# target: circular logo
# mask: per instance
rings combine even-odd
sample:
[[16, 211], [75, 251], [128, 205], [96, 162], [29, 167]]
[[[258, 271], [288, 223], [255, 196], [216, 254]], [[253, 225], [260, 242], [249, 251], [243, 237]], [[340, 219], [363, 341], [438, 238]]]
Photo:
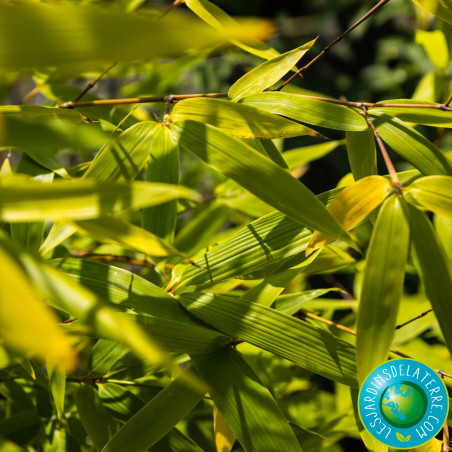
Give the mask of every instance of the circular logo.
[[361, 419], [366, 429], [379, 441], [393, 448], [412, 448], [426, 443], [437, 434], [442, 427], [447, 417], [449, 405], [447, 390], [442, 380], [435, 371], [420, 362], [409, 359], [399, 359], [386, 362], [371, 372], [364, 382], [360, 390], [358, 402], [358, 408]]

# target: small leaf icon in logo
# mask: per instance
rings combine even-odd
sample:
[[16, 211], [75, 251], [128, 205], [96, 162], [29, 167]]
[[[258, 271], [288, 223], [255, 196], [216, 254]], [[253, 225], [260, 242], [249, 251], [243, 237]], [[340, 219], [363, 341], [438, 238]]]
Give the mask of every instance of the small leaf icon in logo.
[[401, 434], [398, 432], [396, 432], [396, 436], [399, 441], [404, 442], [408, 442], [410, 440], [411, 436], [412, 435], [408, 435], [405, 437]]

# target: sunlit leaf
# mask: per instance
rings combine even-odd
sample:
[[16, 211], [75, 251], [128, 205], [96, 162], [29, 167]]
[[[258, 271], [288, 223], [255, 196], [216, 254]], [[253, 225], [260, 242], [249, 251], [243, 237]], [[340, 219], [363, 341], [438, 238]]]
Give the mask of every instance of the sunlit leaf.
[[299, 166], [304, 165], [320, 158], [328, 154], [334, 150], [344, 142], [342, 141], [326, 141], [328, 142], [292, 149], [283, 153], [283, 157], [287, 164], [290, 169], [293, 169]]
[[171, 119], [175, 122], [187, 119], [209, 124], [219, 128], [230, 135], [242, 138], [259, 138], [263, 139], [278, 138], [287, 138], [306, 134], [314, 136], [319, 136], [318, 132], [297, 123], [281, 117], [243, 104], [239, 104], [220, 99], [198, 98], [184, 100], [176, 104], [171, 114]]
[[258, 377], [239, 354], [238, 352], [231, 348], [224, 348], [216, 352], [208, 355], [199, 355], [192, 357], [193, 364], [198, 371], [201, 377], [209, 385], [209, 393], [227, 423], [245, 451], [253, 451], [272, 452], [279, 449], [300, 452], [301, 448], [286, 419], [269, 391], [260, 381]]
[[278, 82], [284, 75], [292, 69], [306, 52], [314, 45], [315, 39], [304, 45], [285, 53], [265, 62], [248, 72], [233, 84], [229, 90], [228, 94], [230, 98], [236, 101], [252, 94], [259, 93]]
[[2, 264], [2, 270], [0, 274], [0, 336], [7, 346], [24, 354], [28, 353], [48, 362], [59, 368], [70, 370], [74, 369], [76, 362], [76, 355], [69, 340], [57, 324], [58, 318], [44, 305], [43, 301], [39, 299], [35, 289], [25, 273], [9, 254], [2, 248], [0, 248], [0, 260]]
[[229, 427], [220, 411], [215, 404], [213, 413], [214, 421], [214, 425], [215, 443], [217, 452], [230, 452], [233, 446], [236, 438], [234, 434]]
[[[345, 230], [349, 230], [355, 226], [381, 204], [391, 191], [391, 184], [387, 179], [381, 176], [367, 176], [352, 184], [347, 187], [336, 197], [328, 208], [330, 212], [342, 226]], [[315, 231], [308, 246], [306, 251], [307, 255], [317, 249], [334, 240], [334, 238]]]
[[350, 131], [346, 133], [347, 147], [347, 154], [351, 170], [355, 180], [358, 180], [367, 176], [378, 174], [377, 158], [374, 134], [370, 128], [369, 130], [358, 132], [354, 132]]
[[351, 108], [317, 99], [312, 97], [282, 92], [262, 92], [264, 93], [254, 94], [246, 97], [241, 102], [254, 107], [310, 124], [333, 129], [357, 131], [368, 129], [367, 121], [358, 112]]
[[[406, 263], [409, 245], [409, 226], [403, 202], [398, 196], [392, 196], [383, 205], [378, 215], [367, 254], [357, 320], [357, 337], [356, 346], [358, 373], [361, 383], [375, 367], [386, 361], [395, 329], [399, 304], [402, 295]], [[372, 353], [368, 353], [371, 348]]]
[[426, 210], [429, 210], [446, 217], [452, 220], [452, 177], [446, 176], [431, 176], [427, 177], [421, 178], [413, 182], [410, 186], [406, 188], [408, 195], [407, 200], [412, 199]]
[[452, 24], [452, 7], [450, 3], [446, 0], [413, 0], [416, 4], [430, 13], [434, 15], [447, 22]]
[[[415, 38], [416, 42], [423, 46], [428, 56], [438, 70], [445, 70], [450, 61], [447, 41], [443, 31], [440, 30], [428, 31], [417, 29]], [[452, 8], [451, 10], [451, 19], [452, 17]]]

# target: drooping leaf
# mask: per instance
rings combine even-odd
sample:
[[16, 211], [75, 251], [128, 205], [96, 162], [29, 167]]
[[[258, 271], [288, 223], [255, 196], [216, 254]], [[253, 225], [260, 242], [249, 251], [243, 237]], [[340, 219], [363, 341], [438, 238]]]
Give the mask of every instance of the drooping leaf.
[[234, 434], [226, 422], [222, 414], [215, 404], [213, 413], [214, 423], [214, 427], [215, 443], [217, 452], [230, 452], [233, 446], [236, 439]]
[[268, 389], [261, 383], [258, 377], [242, 358], [237, 351], [228, 347], [208, 355], [199, 355], [192, 357], [193, 364], [198, 371], [201, 377], [209, 385], [209, 393], [227, 423], [245, 451], [253, 451], [272, 452], [276, 450], [283, 450], [300, 452], [301, 448], [290, 426]]
[[[367, 176], [348, 186], [335, 198], [328, 208], [330, 212], [342, 226], [345, 230], [349, 230], [355, 226], [381, 204], [391, 191], [391, 183], [385, 178], [381, 176]], [[315, 230], [306, 251], [307, 255], [317, 249], [334, 240], [335, 239]]]
[[430, 13], [451, 24], [452, 24], [452, 7], [447, 0], [413, 0], [415, 4], [419, 6]]
[[346, 133], [347, 147], [347, 154], [351, 170], [356, 181], [364, 177], [378, 174], [377, 159], [375, 140], [372, 130], [368, 129], [369, 130], [357, 132], [349, 131]]
[[261, 92], [278, 82], [282, 77], [294, 67], [301, 58], [314, 44], [316, 39], [263, 63], [257, 67], [248, 72], [233, 84], [229, 90], [228, 94], [231, 99], [237, 101], [247, 96]]
[[[169, 128], [165, 126], [158, 128], [152, 142], [152, 147], [150, 159], [147, 169], [146, 180], [150, 182], [160, 182], [172, 184], [179, 184], [179, 149], [177, 143], [174, 142]], [[167, 203], [152, 207], [143, 210], [142, 215], [142, 224], [145, 229], [158, 236], [172, 242], [176, 225], [177, 207], [177, 199]]]
[[449, 321], [452, 311], [450, 300], [452, 296], [452, 278], [448, 266], [447, 258], [442, 245], [431, 223], [426, 216], [426, 215], [414, 207], [409, 206], [410, 228], [416, 266], [439, 324], [449, 351], [452, 351], [452, 331], [450, 328]]
[[264, 93], [254, 94], [246, 97], [241, 102], [248, 105], [306, 123], [323, 127], [341, 130], [352, 131], [360, 131], [368, 129], [367, 123], [363, 116], [358, 113], [354, 109], [308, 96], [301, 95], [282, 92], [262, 92]]
[[414, 129], [399, 119], [385, 114], [376, 113], [374, 110], [370, 116], [375, 125], [380, 137], [398, 154], [425, 175], [435, 175], [439, 174], [446, 175], [452, 175], [452, 168], [451, 164], [440, 150], [426, 138]]
[[154, 444], [176, 425], [184, 416], [188, 414], [201, 399], [203, 394], [188, 386], [179, 378], [172, 382], [123, 425], [122, 427], [105, 446], [101, 452], [122, 452], [125, 450], [132, 450], [136, 452], [141, 452], [146, 450]]
[[[188, 49], [205, 47], [221, 43], [228, 39], [239, 39], [245, 42], [250, 39], [267, 38], [271, 30], [268, 22], [248, 21], [240, 27], [236, 22], [224, 24], [221, 30], [214, 30], [198, 21], [187, 17], [177, 16], [167, 17], [157, 21], [152, 16], [130, 13], [126, 14], [120, 10], [95, 8], [84, 5], [71, 6], [68, 4], [55, 6], [47, 4], [33, 3], [35, 4], [17, 5], [3, 4], [0, 11], [0, 67], [4, 70], [15, 70], [52, 67], [66, 65], [90, 68], [97, 62], [110, 63], [114, 61], [126, 61], [157, 57], [167, 57], [183, 53]], [[23, 35], [18, 35], [18, 30], [26, 30], [28, 35], [35, 37], [31, 41]]]
[[76, 354], [70, 342], [58, 325], [58, 319], [50, 309], [39, 299], [33, 286], [27, 276], [7, 251], [0, 247], [0, 260], [2, 264], [2, 270], [0, 274], [0, 336], [7, 347], [24, 354], [28, 353], [42, 360], [46, 360], [58, 368], [73, 370], [76, 364]]
[[374, 368], [386, 361], [395, 330], [399, 303], [402, 295], [406, 263], [409, 245], [409, 226], [403, 202], [398, 196], [392, 196], [383, 205], [378, 215], [366, 258], [366, 264], [361, 292], [357, 321], [357, 339], [356, 343], [357, 363], [359, 379], [361, 383]]
[[253, 107], [224, 100], [211, 98], [196, 98], [184, 100], [176, 104], [171, 114], [172, 121], [176, 123], [183, 120], [192, 120], [213, 125], [219, 128], [230, 135], [241, 138], [258, 138], [262, 139], [283, 138], [287, 138], [306, 134], [314, 136], [319, 136], [318, 132], [299, 124], [289, 120]]
[[154, 134], [161, 128], [161, 124], [153, 121], [143, 121], [129, 128], [123, 132], [117, 137], [112, 139], [96, 156], [82, 178], [91, 178], [101, 181], [113, 181], [122, 182], [134, 180], [149, 158], [151, 152]]
[[448, 176], [430, 176], [415, 180], [406, 190], [408, 194], [407, 200], [414, 199], [414, 201], [425, 209], [446, 217], [452, 220], [452, 177]]
[[[237, 27], [236, 22], [218, 6], [208, 0], [185, 0], [185, 2], [190, 9], [203, 20], [221, 33], [224, 33], [225, 28], [232, 26], [233, 28]], [[250, 53], [265, 59], [270, 59], [280, 55], [277, 51], [263, 42], [256, 39], [252, 39], [248, 35], [246, 40], [239, 36], [229, 38], [230, 42], [242, 49]], [[259, 39], [264, 39], [263, 37]]]
[[200, 196], [185, 187], [154, 183], [134, 182], [130, 184], [110, 182], [100, 182], [90, 179], [85, 180], [63, 181], [57, 180], [52, 183], [44, 183], [18, 176], [8, 177], [4, 176], [0, 180], [1, 193], [0, 198], [0, 218], [5, 221], [17, 222], [26, 221], [41, 221], [51, 219], [86, 219], [95, 218], [104, 213], [111, 213], [131, 208], [136, 209], [166, 202], [176, 198], [182, 198], [198, 200]]
[[356, 375], [355, 354], [353, 346], [335, 337], [331, 333], [307, 323], [256, 303], [225, 295], [215, 295], [203, 293], [187, 293], [179, 296], [179, 301], [189, 312], [199, 319], [225, 333], [288, 359], [303, 368], [331, 379], [353, 387], [357, 387]]
[[47, 369], [49, 376], [49, 382], [50, 388], [55, 405], [59, 421], [62, 423], [65, 421], [65, 406], [66, 374], [60, 369], [58, 369], [53, 366], [48, 364]]
[[[179, 145], [193, 153], [219, 171], [237, 182], [245, 188], [266, 202], [300, 223], [348, 241], [348, 236], [342, 229], [318, 199], [300, 182], [294, 178], [286, 171], [245, 144], [238, 139], [231, 137], [211, 126], [187, 120], [179, 122], [175, 128], [178, 135]], [[279, 181], [272, 185], [271, 181]]]

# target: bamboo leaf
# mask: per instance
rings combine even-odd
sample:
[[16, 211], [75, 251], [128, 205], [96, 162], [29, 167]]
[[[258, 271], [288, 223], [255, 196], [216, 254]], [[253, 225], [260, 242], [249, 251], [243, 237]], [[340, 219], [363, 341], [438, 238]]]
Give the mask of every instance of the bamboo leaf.
[[352, 131], [359, 131], [366, 130], [368, 126], [364, 117], [351, 108], [331, 103], [307, 96], [300, 95], [282, 92], [263, 92], [245, 97], [241, 102], [247, 105], [255, 107], [276, 114], [282, 115], [305, 123], [333, 129]]
[[[439, 71], [444, 71], [450, 62], [449, 55], [448, 44], [444, 32], [441, 30], [428, 31], [417, 29], [416, 31], [415, 42], [423, 46], [429, 58]], [[452, 17], [452, 8], [451, 10], [451, 19]]]
[[[185, 0], [185, 2], [192, 11], [203, 20], [219, 32], [224, 33], [226, 27], [237, 27], [236, 22], [227, 14], [223, 10], [213, 3], [207, 0]], [[257, 39], [253, 39], [249, 36], [245, 39], [241, 38], [239, 34], [237, 37], [232, 37], [229, 39], [231, 43], [244, 50], [250, 53], [265, 59], [270, 59], [280, 55], [277, 51], [263, 42]]]
[[[178, 134], [179, 143], [181, 147], [190, 151], [219, 171], [234, 180], [261, 199], [300, 223], [350, 242], [349, 236], [342, 229], [318, 199], [300, 182], [294, 178], [286, 171], [239, 140], [229, 136], [211, 126], [187, 120], [177, 124], [175, 128]], [[279, 182], [271, 185], [271, 181]]]
[[440, 150], [416, 130], [397, 118], [374, 112], [370, 114], [380, 136], [391, 148], [425, 175], [434, 175], [438, 174], [447, 175], [452, 175], [452, 168], [451, 164]]
[[451, 24], [452, 24], [452, 7], [448, 1], [444, 0], [413, 0], [415, 4], [419, 6], [428, 12]]
[[49, 377], [49, 382], [50, 388], [57, 412], [58, 419], [62, 425], [65, 420], [65, 401], [66, 379], [66, 375], [62, 370], [58, 369], [53, 366], [48, 364], [47, 369]]
[[45, 360], [61, 369], [73, 370], [76, 364], [76, 355], [69, 340], [57, 324], [58, 319], [38, 297], [33, 286], [25, 273], [4, 248], [0, 246], [0, 260], [2, 264], [2, 270], [0, 274], [0, 335], [6, 346], [24, 354], [29, 353], [41, 360]]
[[218, 409], [216, 405], [214, 405], [213, 417], [214, 419], [214, 427], [215, 443], [217, 452], [230, 452], [233, 446], [236, 439], [234, 434], [229, 427], [221, 413]]
[[231, 99], [237, 101], [248, 95], [259, 93], [278, 82], [281, 78], [295, 66], [302, 57], [314, 44], [316, 39], [263, 63], [257, 67], [248, 72], [233, 84], [229, 90], [228, 94]]
[[329, 332], [302, 321], [255, 303], [229, 296], [200, 293], [187, 293], [179, 296], [180, 303], [192, 314], [199, 319], [225, 333], [288, 359], [303, 368], [333, 380], [357, 388], [356, 374], [355, 353], [353, 346], [335, 337]]
[[122, 452], [125, 450], [132, 450], [135, 452], [145, 451], [159, 440], [168, 432], [184, 417], [190, 412], [201, 399], [203, 394], [187, 386], [183, 380], [179, 377], [173, 381], [131, 418], [113, 437], [105, 446], [101, 452]]
[[347, 153], [352, 173], [356, 181], [364, 177], [378, 174], [375, 140], [372, 130], [368, 129], [369, 130], [358, 132], [349, 131], [346, 133], [347, 147]]
[[239, 354], [233, 348], [224, 348], [212, 354], [192, 357], [193, 364], [198, 371], [201, 377], [209, 386], [209, 393], [224, 418], [245, 451], [253, 451], [272, 452], [279, 450], [295, 451], [300, 452], [301, 448], [286, 419], [269, 391], [260, 381], [258, 377]]
[[378, 215], [366, 258], [366, 264], [361, 292], [357, 321], [357, 339], [356, 346], [358, 373], [361, 383], [365, 379], [369, 372], [386, 360], [394, 334], [399, 304], [402, 295], [406, 263], [409, 244], [409, 226], [403, 203], [397, 196], [392, 196], [383, 205]]
[[[381, 176], [368, 176], [348, 186], [333, 200], [328, 209], [346, 231], [354, 227], [380, 205], [389, 194], [392, 188], [390, 182], [385, 178]], [[306, 250], [307, 255], [333, 241], [334, 237], [329, 237], [325, 234], [315, 231]]]
[[450, 329], [449, 320], [452, 314], [452, 309], [450, 301], [452, 296], [452, 278], [448, 267], [448, 263], [445, 251], [430, 222], [424, 214], [414, 207], [409, 206], [410, 225], [412, 242], [415, 259], [415, 264], [425, 288], [426, 294], [430, 301], [439, 324], [449, 351], [452, 351], [452, 330]]
[[76, 221], [75, 224], [101, 240], [111, 241], [122, 245], [126, 248], [138, 251], [152, 257], [159, 257], [178, 256], [183, 257], [185, 256], [165, 240], [150, 232], [145, 229], [135, 226], [130, 223], [108, 215], [102, 215], [98, 218], [91, 220]]
[[178, 197], [189, 199], [198, 200], [200, 196], [185, 187], [154, 183], [134, 182], [130, 184], [111, 182], [100, 182], [93, 180], [82, 180], [66, 181], [56, 180], [52, 183], [44, 183], [17, 176], [5, 177], [0, 178], [1, 193], [0, 198], [0, 218], [4, 221], [18, 222], [27, 221], [41, 221], [51, 219], [87, 219], [99, 217], [103, 213], [111, 213], [131, 208], [135, 209], [167, 202]]
[[[147, 170], [146, 180], [150, 182], [160, 182], [172, 184], [179, 184], [179, 149], [177, 143], [173, 141], [170, 129], [165, 126], [158, 128], [153, 138], [151, 155]], [[157, 206], [144, 209], [142, 213], [142, 224], [145, 229], [158, 236], [172, 242], [176, 225], [177, 209], [177, 199]]]
[[[121, 10], [98, 8], [84, 5], [72, 6], [68, 4], [56, 6], [35, 4], [17, 5], [3, 4], [0, 10], [0, 67], [4, 70], [15, 70], [65, 66], [93, 69], [93, 64], [99, 62], [126, 61], [157, 57], [167, 57], [183, 53], [189, 49], [218, 45], [228, 39], [239, 39], [244, 42], [255, 39], [266, 39], [271, 32], [270, 23], [263, 21], [244, 21], [240, 27], [236, 22], [228, 22], [218, 31], [187, 17], [177, 16], [155, 20], [152, 16], [132, 13], [126, 14]], [[17, 34], [17, 30], [25, 30], [35, 39], [31, 40]], [[161, 44], [164, 39], [165, 45]]]
[[320, 134], [314, 130], [289, 120], [253, 107], [224, 100], [209, 98], [196, 98], [184, 100], [176, 104], [171, 114], [172, 121], [176, 123], [183, 120], [192, 120], [212, 125], [219, 128], [230, 135], [241, 138], [256, 138], [263, 139], [286, 138], [302, 135], [320, 136]]
[[446, 176], [430, 176], [415, 180], [406, 190], [408, 194], [407, 199], [413, 201], [421, 206], [425, 209], [446, 217], [452, 220], [452, 177]]
[[148, 160], [151, 152], [154, 134], [162, 127], [161, 123], [150, 121], [143, 121], [129, 128], [123, 132], [117, 137], [112, 139], [97, 155], [85, 173], [83, 178], [91, 178], [101, 181], [113, 181], [118, 182], [133, 181]]
[[326, 141], [328, 142], [292, 149], [283, 153], [283, 157], [287, 164], [290, 169], [307, 164], [324, 156], [328, 154], [334, 150], [344, 142], [342, 141]]
[[412, 104], [425, 105], [429, 108], [403, 107], [394, 106], [392, 107], [377, 106], [368, 110], [370, 113], [383, 114], [397, 117], [401, 120], [417, 124], [429, 125], [430, 126], [452, 128], [452, 121], [450, 111], [441, 110], [441, 105], [426, 101], [409, 99], [390, 99], [392, 100], [381, 101], [380, 104]]

